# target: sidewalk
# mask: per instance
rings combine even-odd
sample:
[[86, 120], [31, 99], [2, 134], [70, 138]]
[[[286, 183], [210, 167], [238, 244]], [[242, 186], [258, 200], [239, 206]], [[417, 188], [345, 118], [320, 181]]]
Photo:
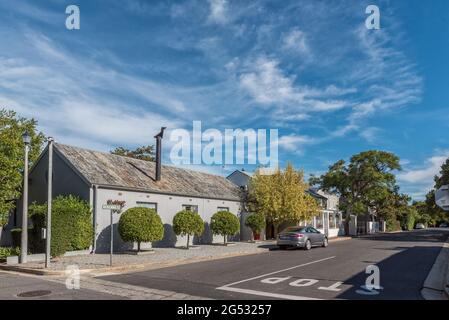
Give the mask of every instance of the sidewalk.
[[449, 237], [443, 245], [439, 254], [435, 262], [424, 283], [421, 292], [421, 294], [425, 300], [449, 300]]
[[0, 269], [12, 271], [29, 273], [39, 275], [64, 275], [67, 266], [76, 265], [79, 269], [81, 273], [102, 272], [122, 272], [133, 271], [137, 269], [149, 269], [166, 267], [176, 265], [244, 255], [255, 254], [267, 252], [269, 248], [275, 246], [274, 241], [266, 241], [259, 243], [254, 243], [238, 242], [228, 246], [218, 245], [202, 245], [188, 250], [181, 248], [155, 248], [154, 253], [142, 255], [137, 255], [122, 253], [113, 254], [113, 267], [109, 265], [110, 254], [93, 254], [52, 259], [50, 267], [46, 270], [43, 262], [30, 262], [25, 264], [15, 265], [4, 265], [0, 264]]
[[[0, 270], [6, 270], [18, 272], [29, 273], [37, 275], [60, 276], [65, 274], [67, 266], [76, 265], [82, 274], [89, 273], [96, 273], [119, 272], [123, 273], [146, 269], [154, 269], [197, 262], [247, 255], [264, 253], [272, 249], [277, 248], [274, 241], [263, 241], [258, 243], [238, 242], [225, 246], [218, 244], [197, 246], [188, 250], [181, 248], [155, 248], [153, 254], [137, 255], [118, 253], [113, 255], [113, 267], [109, 265], [110, 254], [93, 254], [80, 256], [64, 257], [52, 260], [50, 267], [46, 270], [44, 263], [40, 262], [39, 263], [33, 262], [17, 265], [10, 265], [0, 264]], [[350, 237], [341, 237], [328, 240], [331, 243], [351, 239]]]

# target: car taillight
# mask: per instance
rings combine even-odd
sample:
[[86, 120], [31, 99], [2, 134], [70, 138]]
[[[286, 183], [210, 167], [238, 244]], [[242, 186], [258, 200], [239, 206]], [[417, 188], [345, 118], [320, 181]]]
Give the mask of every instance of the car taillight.
[[303, 235], [301, 234], [295, 234], [294, 237], [299, 238], [303, 238]]

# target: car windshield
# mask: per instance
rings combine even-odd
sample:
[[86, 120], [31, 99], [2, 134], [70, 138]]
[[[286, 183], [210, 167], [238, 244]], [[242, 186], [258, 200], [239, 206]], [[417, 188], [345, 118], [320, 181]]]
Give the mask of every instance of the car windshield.
[[292, 232], [299, 233], [304, 232], [304, 229], [306, 228], [300, 227], [290, 227], [286, 229], [282, 232]]

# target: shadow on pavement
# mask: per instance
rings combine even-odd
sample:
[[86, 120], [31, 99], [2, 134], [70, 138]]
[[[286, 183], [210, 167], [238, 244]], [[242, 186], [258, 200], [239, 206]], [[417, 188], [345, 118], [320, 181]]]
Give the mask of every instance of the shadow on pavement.
[[[361, 288], [372, 273], [361, 272], [343, 282], [354, 287], [353, 288], [337, 296], [336, 299], [365, 300], [369, 299], [384, 300], [392, 299], [397, 300], [419, 300], [423, 299], [420, 294], [423, 284], [435, 261], [441, 249], [441, 246], [416, 246], [407, 248], [401, 247], [394, 248], [401, 251], [388, 258], [374, 264], [379, 268], [380, 282], [380, 286], [384, 288], [381, 290], [371, 291]], [[367, 267], [370, 261], [366, 261]]]
[[426, 230], [422, 230], [406, 231], [395, 233], [383, 233], [371, 235], [360, 236], [355, 238], [362, 240], [369, 240], [388, 241], [411, 242], [444, 242], [449, 235], [449, 229], [428, 229]]

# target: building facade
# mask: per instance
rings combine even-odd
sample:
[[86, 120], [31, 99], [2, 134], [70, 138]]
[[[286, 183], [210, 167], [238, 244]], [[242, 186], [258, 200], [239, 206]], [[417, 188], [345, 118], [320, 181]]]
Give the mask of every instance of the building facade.
[[[156, 163], [55, 143], [54, 147], [53, 168], [53, 197], [61, 195], [73, 195], [88, 202], [92, 209], [95, 238], [92, 245], [93, 252], [108, 252], [110, 245], [110, 211], [102, 208], [109, 200], [118, 200], [126, 202], [122, 212], [133, 207], [145, 207], [154, 208], [160, 216], [165, 228], [164, 239], [153, 243], [153, 247], [163, 247], [185, 245], [186, 239], [175, 235], [172, 228], [172, 221], [175, 214], [182, 210], [191, 210], [197, 212], [205, 222], [205, 231], [202, 236], [193, 238], [192, 243], [208, 243], [222, 241], [222, 237], [212, 235], [209, 226], [211, 216], [218, 211], [227, 210], [241, 217], [241, 205], [240, 189], [224, 177], [169, 166], [161, 165], [160, 180], [156, 179]], [[45, 203], [47, 199], [48, 153], [46, 148], [31, 170], [29, 176], [29, 203]], [[133, 245], [122, 241], [117, 231], [117, 225], [121, 214], [113, 214], [114, 240], [114, 251], [130, 249]], [[11, 218], [6, 230], [20, 226], [22, 208], [19, 200], [16, 216]], [[249, 240], [239, 234], [230, 240]]]

